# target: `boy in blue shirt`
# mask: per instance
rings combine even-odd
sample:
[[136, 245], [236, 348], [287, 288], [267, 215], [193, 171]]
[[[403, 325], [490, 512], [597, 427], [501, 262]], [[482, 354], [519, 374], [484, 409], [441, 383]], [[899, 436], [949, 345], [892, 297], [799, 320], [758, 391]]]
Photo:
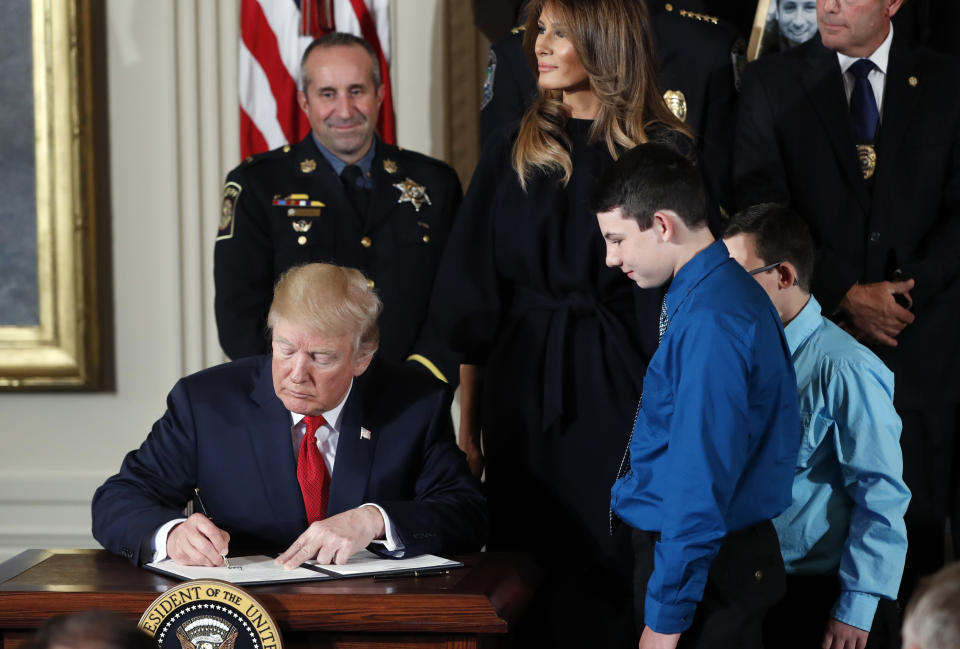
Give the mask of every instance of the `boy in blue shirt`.
[[902, 477], [903, 462], [899, 441], [902, 425], [893, 403], [894, 375], [876, 355], [822, 315], [820, 304], [810, 292], [815, 253], [807, 224], [791, 209], [777, 204], [759, 204], [738, 213], [729, 223], [723, 239], [731, 254], [765, 290], [782, 318], [798, 382], [802, 435], [790, 507], [773, 521], [778, 533], [787, 573], [787, 595], [770, 613], [764, 628], [767, 645], [785, 648], [815, 646], [899, 649], [899, 621], [895, 601], [903, 570], [907, 544], [904, 516], [911, 495]]
[[629, 450], [628, 471], [613, 485], [611, 511], [633, 528], [636, 615], [641, 647], [762, 647], [761, 624], [764, 613], [783, 594], [785, 574], [772, 519], [789, 505], [799, 426], [795, 377], [778, 315], [766, 295], [708, 230], [704, 187], [698, 167], [671, 147], [647, 142], [625, 153], [601, 176], [592, 201], [607, 248], [607, 266], [619, 267], [643, 289], [670, 284], [663, 302], [660, 345], [649, 364]]

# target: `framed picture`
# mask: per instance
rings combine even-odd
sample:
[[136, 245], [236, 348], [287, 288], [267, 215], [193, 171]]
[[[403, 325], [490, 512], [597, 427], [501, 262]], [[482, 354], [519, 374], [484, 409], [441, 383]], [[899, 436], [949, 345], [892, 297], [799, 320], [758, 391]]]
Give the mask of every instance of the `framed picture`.
[[809, 40], [817, 33], [816, 0], [759, 0], [747, 50], [748, 62], [761, 56], [787, 49]]
[[92, 15], [91, 0], [35, 0], [14, 3], [4, 9], [5, 35], [0, 47], [0, 93], [4, 107], [0, 123], [0, 134], [6, 151], [0, 164], [0, 294], [0, 389], [95, 388], [100, 385], [101, 369], [98, 286], [101, 280], [97, 256], [97, 163], [93, 128]]

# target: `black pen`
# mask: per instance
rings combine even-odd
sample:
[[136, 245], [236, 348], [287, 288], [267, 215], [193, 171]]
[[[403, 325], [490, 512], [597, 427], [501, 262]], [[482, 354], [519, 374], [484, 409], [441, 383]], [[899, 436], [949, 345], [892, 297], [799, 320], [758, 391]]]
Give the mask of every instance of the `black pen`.
[[[200, 496], [198, 488], [195, 488], [195, 495], [197, 500], [200, 505], [203, 515], [207, 517], [212, 523], [213, 519], [212, 516], [210, 516]], [[222, 555], [226, 568], [231, 568], [229, 561], [225, 553]]]
[[431, 569], [423, 569], [409, 570], [383, 574], [374, 576], [374, 581], [379, 581], [404, 578], [409, 577], [420, 577], [439, 576], [451, 574], [449, 569]]

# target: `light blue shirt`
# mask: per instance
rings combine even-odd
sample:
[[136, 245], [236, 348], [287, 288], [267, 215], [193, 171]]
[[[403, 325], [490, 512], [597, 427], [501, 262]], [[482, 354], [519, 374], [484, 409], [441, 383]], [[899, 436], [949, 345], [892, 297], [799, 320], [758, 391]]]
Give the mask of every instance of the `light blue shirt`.
[[879, 598], [896, 599], [908, 544], [903, 517], [911, 495], [902, 478], [902, 457], [899, 441], [902, 423], [893, 406], [894, 375], [874, 354], [821, 314], [821, 305], [811, 296], [805, 308], [784, 328], [797, 378], [803, 429], [790, 507], [773, 521], [778, 533], [787, 573], [801, 575], [839, 575], [842, 592], [831, 613], [835, 619], [869, 632]]

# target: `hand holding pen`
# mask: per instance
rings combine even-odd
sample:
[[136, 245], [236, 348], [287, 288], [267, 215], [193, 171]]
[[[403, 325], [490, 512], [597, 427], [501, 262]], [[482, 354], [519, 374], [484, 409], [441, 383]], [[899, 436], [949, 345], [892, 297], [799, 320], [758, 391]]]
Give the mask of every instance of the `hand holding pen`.
[[199, 497], [199, 491], [195, 490], [198, 502], [203, 513], [195, 513], [172, 529], [167, 538], [167, 555], [177, 563], [184, 565], [207, 566], [230, 566], [227, 556], [230, 538], [228, 533], [216, 526]]

